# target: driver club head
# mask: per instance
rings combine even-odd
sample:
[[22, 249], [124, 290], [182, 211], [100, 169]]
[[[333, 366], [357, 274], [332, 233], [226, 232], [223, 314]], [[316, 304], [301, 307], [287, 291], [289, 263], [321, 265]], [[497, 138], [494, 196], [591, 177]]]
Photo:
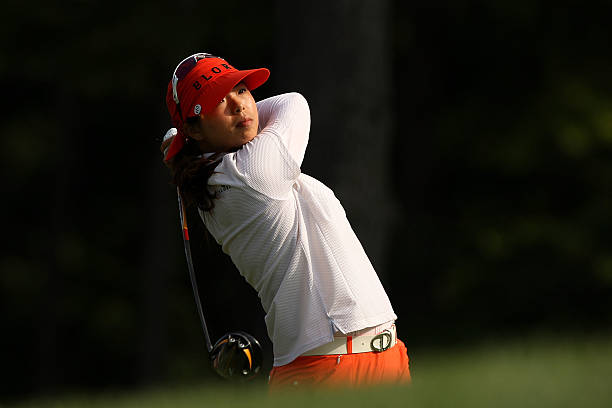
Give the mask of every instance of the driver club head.
[[243, 332], [229, 332], [219, 339], [215, 344], [210, 352], [210, 356], [213, 369], [223, 378], [231, 380], [246, 380], [254, 377], [260, 372], [262, 361], [262, 351], [259, 342], [250, 334]]

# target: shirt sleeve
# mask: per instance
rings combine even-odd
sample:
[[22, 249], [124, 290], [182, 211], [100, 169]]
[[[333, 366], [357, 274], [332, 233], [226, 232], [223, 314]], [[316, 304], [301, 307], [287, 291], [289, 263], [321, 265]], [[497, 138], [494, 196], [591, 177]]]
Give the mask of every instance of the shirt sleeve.
[[257, 103], [259, 118], [260, 134], [272, 133], [276, 134], [287, 148], [291, 156], [296, 163], [301, 166], [308, 141], [310, 128], [310, 113], [308, 104], [305, 98], [299, 93], [288, 93], [265, 99]]
[[308, 105], [304, 97], [297, 93], [288, 93], [266, 99], [257, 103], [260, 125], [260, 131], [255, 139], [243, 146], [235, 155], [237, 171], [242, 174], [247, 185], [258, 192], [275, 199], [285, 199], [290, 192], [295, 181], [301, 172], [300, 168], [308, 141], [310, 126], [310, 114]]

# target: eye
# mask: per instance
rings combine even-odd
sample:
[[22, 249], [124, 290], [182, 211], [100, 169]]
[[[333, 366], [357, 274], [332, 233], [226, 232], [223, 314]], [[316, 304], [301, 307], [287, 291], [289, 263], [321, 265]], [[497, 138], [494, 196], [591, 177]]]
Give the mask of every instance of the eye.
[[238, 94], [242, 94], [243, 93], [248, 92], [248, 89], [246, 87], [242, 87], [238, 90]]

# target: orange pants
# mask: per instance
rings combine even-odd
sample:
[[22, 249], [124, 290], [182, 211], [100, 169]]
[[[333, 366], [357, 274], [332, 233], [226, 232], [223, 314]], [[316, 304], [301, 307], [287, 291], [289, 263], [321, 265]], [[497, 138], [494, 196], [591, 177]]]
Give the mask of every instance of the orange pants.
[[301, 356], [289, 364], [273, 368], [270, 374], [269, 385], [271, 390], [284, 389], [289, 387], [316, 386], [362, 386], [382, 384], [397, 384], [410, 382], [409, 359], [404, 343], [398, 339], [395, 346], [383, 352], [372, 352], [353, 354], [314, 356]]

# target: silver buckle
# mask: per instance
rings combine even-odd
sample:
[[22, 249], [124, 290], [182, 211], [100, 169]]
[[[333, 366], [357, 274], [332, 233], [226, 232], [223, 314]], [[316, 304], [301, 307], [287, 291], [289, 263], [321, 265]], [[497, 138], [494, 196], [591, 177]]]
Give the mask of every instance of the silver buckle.
[[[371, 349], [377, 352], [381, 352], [386, 350], [390, 348], [392, 343], [393, 337], [389, 330], [384, 330], [383, 332], [373, 337], [370, 345]], [[375, 343], [378, 342], [378, 344]]]

